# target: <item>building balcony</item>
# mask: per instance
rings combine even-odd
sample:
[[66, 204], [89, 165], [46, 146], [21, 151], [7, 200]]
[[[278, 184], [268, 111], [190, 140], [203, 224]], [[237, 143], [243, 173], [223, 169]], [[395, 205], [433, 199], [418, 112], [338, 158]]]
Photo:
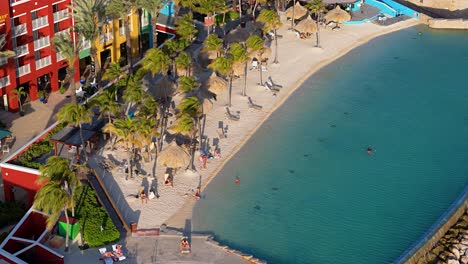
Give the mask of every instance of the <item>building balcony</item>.
[[48, 25], [48, 16], [43, 16], [36, 19], [32, 20], [32, 29], [35, 30], [36, 30], [43, 27]]
[[13, 29], [13, 37], [16, 37], [27, 33], [27, 29], [26, 24], [19, 24], [21, 25], [14, 26]]
[[51, 64], [51, 56], [46, 56], [48, 57], [45, 57], [35, 61], [36, 67], [36, 69], [40, 69], [45, 67]]
[[5, 77], [0, 78], [0, 88], [6, 87], [6, 86], [10, 85], [10, 81], [9, 76], [5, 76]]
[[56, 55], [56, 60], [57, 62], [65, 59], [65, 57], [63, 57], [61, 53], [57, 52]]
[[113, 40], [113, 34], [111, 33], [104, 33], [106, 34], [101, 34], [100, 37], [100, 43], [106, 43]]
[[25, 55], [29, 54], [29, 49], [27, 44], [23, 45], [22, 45], [15, 48], [15, 53], [16, 53], [15, 57], [18, 58]]
[[70, 17], [70, 15], [67, 9], [63, 9], [65, 10], [61, 10], [57, 12], [53, 13], [54, 21], [54, 23], [56, 23], [62, 20], [66, 19]]
[[69, 29], [62, 30], [58, 32], [55, 33], [55, 36], [62, 35], [70, 35], [70, 29], [68, 28]]
[[40, 49], [50, 45], [50, 37], [48, 36], [37, 39], [37, 40], [34, 41], [34, 50], [36, 51]]
[[30, 67], [30, 65], [28, 64], [17, 68], [16, 71], [16, 75], [19, 77], [23, 76], [31, 72]]

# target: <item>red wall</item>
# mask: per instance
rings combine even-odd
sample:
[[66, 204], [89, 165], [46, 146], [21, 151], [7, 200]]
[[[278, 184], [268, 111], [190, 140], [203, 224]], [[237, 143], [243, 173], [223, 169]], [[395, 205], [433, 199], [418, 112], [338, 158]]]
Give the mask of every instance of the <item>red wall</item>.
[[38, 177], [38, 175], [20, 171], [7, 168], [2, 168], [2, 173], [4, 185], [4, 192], [6, 201], [15, 201], [14, 194], [12, 187], [18, 186], [22, 188], [28, 192], [28, 202], [27, 206], [32, 206], [34, 199], [35, 193], [40, 189], [42, 185], [35, 184]]

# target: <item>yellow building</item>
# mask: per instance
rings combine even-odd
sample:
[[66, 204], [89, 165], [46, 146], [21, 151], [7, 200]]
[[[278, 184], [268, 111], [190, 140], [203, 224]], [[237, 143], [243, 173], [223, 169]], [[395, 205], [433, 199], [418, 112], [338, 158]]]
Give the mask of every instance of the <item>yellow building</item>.
[[[99, 65], [104, 69], [106, 61], [111, 62], [119, 62], [121, 66], [127, 65], [126, 54], [126, 45], [125, 26], [122, 19], [109, 19], [102, 27], [102, 31], [100, 37], [95, 42], [97, 50]], [[128, 15], [129, 20], [132, 56], [133, 60], [140, 55], [139, 44], [138, 14], [135, 9]], [[80, 54], [80, 70], [83, 75], [87, 66], [91, 64], [90, 49], [90, 42], [84, 44], [85, 48]]]

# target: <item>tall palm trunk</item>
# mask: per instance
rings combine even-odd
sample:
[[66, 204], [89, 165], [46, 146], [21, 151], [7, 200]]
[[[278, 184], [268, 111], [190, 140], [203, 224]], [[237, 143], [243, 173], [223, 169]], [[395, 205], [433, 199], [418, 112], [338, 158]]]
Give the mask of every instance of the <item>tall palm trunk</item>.
[[71, 69], [67, 67], [66, 72], [67, 70], [67, 76], [69, 83], [71, 91], [71, 101], [72, 103], [76, 103], [77, 102], [76, 91], [76, 86], [74, 77], [75, 69]]
[[133, 74], [133, 63], [131, 45], [130, 26], [129, 20], [128, 16], [124, 19], [125, 27], [126, 45], [126, 52], [127, 58], [128, 72], [131, 77]]
[[242, 0], [239, 0], [239, 18], [242, 19]]
[[255, 13], [257, 8], [258, 2], [258, 0], [255, 0], [255, 4], [253, 6], [251, 11], [252, 17], [256, 18], [255, 17]]
[[317, 17], [316, 25], [317, 23], [316, 39], [316, 47], [317, 47], [321, 48], [320, 41], [320, 27], [319, 22], [321, 18], [320, 15], [320, 13], [316, 13], [316, 19]]
[[152, 33], [152, 37], [153, 43], [152, 48], [156, 48], [158, 47], [157, 42], [158, 33], [156, 29], [157, 19], [158, 18], [157, 15], [153, 17], [152, 15], [151, 19]]
[[99, 87], [97, 88], [101, 88], [100, 84], [101, 78], [101, 69], [99, 61], [98, 62], [97, 48], [93, 45], [90, 50], [90, 54], [94, 63], [95, 71], [96, 85]]
[[295, 22], [294, 24], [295, 20], [294, 18], [295, 14], [295, 6], [296, 0], [293, 0], [292, 14], [291, 23], [291, 29], [294, 30], [295, 26]]
[[230, 107], [232, 106], [231, 102], [232, 92], [232, 75], [229, 75], [229, 86], [228, 101], [228, 106]]
[[[85, 157], [84, 164], [85, 165], [87, 164], [88, 158], [86, 151], [86, 146], [84, 140], [82, 128], [82, 126], [80, 123], [79, 128], [80, 135], [82, 146], [83, 152]], [[76, 150], [79, 151], [79, 149]]]
[[277, 30], [275, 27], [274, 31], [275, 45], [275, 57], [273, 63], [275, 64], [279, 63], [278, 58], [278, 43]]
[[243, 96], [246, 96], [247, 80], [247, 71], [248, 73], [247, 69], [248, 65], [247, 67], [247, 60], [245, 61], [244, 70], [244, 85], [242, 93]]
[[129, 175], [131, 179], [133, 177], [132, 170], [133, 172], [131, 165], [132, 167], [132, 162], [131, 162], [133, 154], [133, 148], [128, 150], [128, 157], [127, 162], [128, 170], [129, 170], [127, 174], [126, 175], [126, 180], [128, 180], [128, 177]]
[[65, 206], [64, 212], [66, 220], [67, 225], [66, 230], [65, 246], [65, 250], [63, 251], [68, 252], [69, 248], [69, 235], [70, 227], [68, 214], [67, 209]]
[[258, 69], [259, 71], [260, 81], [260, 85], [263, 86], [262, 70], [261, 67], [262, 69], [262, 61], [260, 61]]

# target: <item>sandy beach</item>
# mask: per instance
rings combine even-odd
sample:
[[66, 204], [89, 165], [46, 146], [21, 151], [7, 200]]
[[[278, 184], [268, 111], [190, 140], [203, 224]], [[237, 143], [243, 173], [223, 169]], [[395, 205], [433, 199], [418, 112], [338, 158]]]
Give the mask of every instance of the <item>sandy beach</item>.
[[[231, 112], [240, 114], [240, 121], [233, 121], [226, 118], [227, 90], [219, 95], [212, 108], [207, 114], [202, 127], [204, 137], [201, 144], [208, 151], [213, 144], [218, 146], [221, 151], [221, 158], [208, 160], [207, 169], [198, 169], [194, 172], [180, 170], [174, 177], [174, 186], [165, 186], [164, 181], [165, 168], [157, 163], [155, 168], [153, 162], [140, 161], [137, 167], [143, 174], [133, 179], [126, 180], [123, 171], [116, 168], [109, 171], [100, 169], [98, 165], [103, 158], [107, 158], [122, 166], [127, 158], [127, 153], [120, 151], [111, 151], [108, 145], [90, 159], [90, 165], [97, 169], [107, 188], [119, 208], [127, 223], [137, 223], [138, 229], [153, 229], [158, 228], [163, 224], [172, 227], [187, 229], [191, 227], [192, 210], [196, 200], [194, 196], [197, 187], [201, 186], [203, 200], [203, 191], [212, 179], [217, 175], [224, 165], [248, 140], [269, 116], [307, 79], [315, 72], [348, 52], [352, 49], [378, 36], [418, 24], [418, 21], [412, 19], [384, 27], [369, 23], [358, 25], [343, 25], [339, 31], [333, 31], [329, 29], [321, 29], [321, 48], [315, 48], [315, 37], [305, 40], [298, 39], [295, 34], [287, 29], [290, 24], [286, 21], [278, 33], [284, 37], [278, 40], [278, 52], [279, 64], [269, 64], [267, 72], [263, 72], [263, 81], [270, 75], [274, 82], [283, 86], [280, 92], [275, 94], [263, 87], [259, 86], [259, 71], [249, 71], [247, 78], [247, 94], [257, 104], [262, 106], [261, 111], [249, 107], [247, 97], [240, 96], [243, 85], [243, 77], [233, 80]], [[135, 197], [136, 193], [143, 188], [147, 191], [153, 188], [160, 197], [143, 203]], [[219, 139], [217, 129], [222, 126], [226, 131], [226, 138]], [[199, 77], [203, 80], [209, 76], [210, 71], [203, 71]], [[195, 164], [198, 168], [198, 156], [195, 156]], [[274, 43], [272, 43], [272, 57], [274, 54]], [[170, 145], [166, 143], [163, 149]]]

